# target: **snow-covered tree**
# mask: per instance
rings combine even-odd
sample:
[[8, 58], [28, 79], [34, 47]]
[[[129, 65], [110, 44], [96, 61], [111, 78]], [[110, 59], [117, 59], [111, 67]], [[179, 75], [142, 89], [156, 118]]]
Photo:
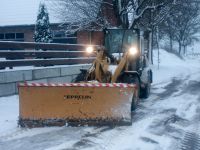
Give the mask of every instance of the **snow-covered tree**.
[[[128, 28], [133, 29], [131, 28], [139, 27], [150, 28], [150, 26], [155, 26], [164, 20], [165, 17], [167, 13], [169, 13], [171, 5], [176, 0], [114, 0], [117, 5], [117, 11], [122, 21], [122, 23], [129, 23]], [[127, 18], [128, 18], [128, 21], [130, 22], [127, 22]], [[127, 14], [127, 17], [124, 17], [126, 16]]]
[[194, 41], [198, 40], [198, 39], [195, 35], [200, 29], [200, 19], [199, 15], [200, 11], [200, 4], [198, 1], [194, 0], [176, 0], [176, 2], [168, 17], [168, 18], [164, 23], [163, 29], [167, 36], [169, 37], [170, 41], [170, 48], [172, 52], [172, 41], [174, 41], [178, 42], [179, 48], [178, 52], [181, 56], [181, 53], [186, 53], [186, 47], [192, 43]]
[[[156, 32], [157, 27], [163, 22], [173, 6], [175, 0], [115, 0], [115, 1], [117, 4], [117, 11], [121, 19], [121, 21], [123, 24], [123, 26], [125, 26], [130, 29], [138, 28], [142, 28], [142, 29], [151, 31], [152, 39], [151, 43], [152, 45], [151, 47], [153, 48], [153, 46], [156, 42], [154, 42], [155, 40], [154, 36], [157, 35]], [[150, 51], [151, 61], [153, 64], [153, 49], [151, 49]], [[128, 17], [128, 22], [127, 20]]]
[[52, 42], [52, 33], [50, 29], [50, 25], [48, 12], [45, 4], [44, 3], [40, 3], [39, 7], [38, 16], [37, 14], [37, 19], [35, 27], [34, 38], [35, 42], [43, 42], [48, 43]]
[[113, 8], [112, 0], [108, 0], [112, 2], [104, 2], [104, 0], [46, 0], [55, 16], [61, 21], [63, 26], [67, 32], [71, 32], [73, 33], [79, 30], [83, 30], [85, 29], [90, 30], [94, 30], [98, 28], [102, 28], [111, 27], [111, 26], [104, 16], [103, 13], [103, 9], [102, 5], [106, 6], [109, 10]]
[[[128, 28], [132, 29], [143, 24], [144, 20], [141, 21], [142, 18], [152, 17], [148, 20], [148, 24], [150, 21], [154, 21], [154, 25], [163, 20], [164, 16], [168, 13], [170, 9], [169, 6], [176, 0], [45, 0], [51, 3], [51, 8], [55, 13], [58, 18], [72, 30], [88, 28], [87, 29], [93, 28], [95, 24], [101, 27], [105, 28], [110, 26], [106, 20], [103, 14], [103, 7], [101, 6], [106, 6], [106, 9], [113, 9], [120, 20], [123, 28]], [[154, 12], [153, 16], [148, 16], [149, 12]], [[157, 18], [152, 19], [155, 15]], [[92, 21], [93, 25], [90, 25]]]

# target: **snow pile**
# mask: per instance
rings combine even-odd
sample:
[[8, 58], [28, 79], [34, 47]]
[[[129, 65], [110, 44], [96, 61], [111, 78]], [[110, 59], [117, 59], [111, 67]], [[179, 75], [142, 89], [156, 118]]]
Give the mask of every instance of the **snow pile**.
[[10, 131], [11, 133], [12, 131], [13, 130], [17, 128], [17, 123], [19, 111], [19, 109], [18, 96], [13, 96], [9, 97], [6, 97], [0, 98], [0, 135], [2, 135], [2, 134]]
[[109, 65], [108, 69], [109, 73], [110, 71], [112, 75], [114, 75], [116, 68], [117, 70], [117, 65]]
[[[171, 78], [181, 76], [181, 75], [186, 73], [188, 69], [186, 61], [181, 59], [177, 56], [173, 54], [169, 53], [166, 51], [162, 49], [161, 48], [159, 54], [160, 52], [159, 58], [158, 57], [158, 51], [156, 50], [154, 50], [154, 65], [152, 66], [153, 72], [153, 84], [157, 84], [163, 81], [171, 81]], [[158, 59], [159, 59], [159, 65], [158, 63]]]

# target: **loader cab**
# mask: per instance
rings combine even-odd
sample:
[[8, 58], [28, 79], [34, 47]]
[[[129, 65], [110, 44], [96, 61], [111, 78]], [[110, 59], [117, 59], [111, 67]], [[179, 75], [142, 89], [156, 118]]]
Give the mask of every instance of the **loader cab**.
[[132, 47], [136, 47], [139, 51], [140, 50], [139, 46], [139, 30], [135, 30], [119, 29], [106, 29], [105, 32], [105, 46], [109, 53], [109, 54], [118, 53], [123, 53], [125, 52]]
[[106, 30], [105, 31], [105, 45], [106, 49], [110, 55], [115, 56], [113, 57], [118, 58], [120, 59], [124, 53], [128, 51], [132, 48], [136, 50], [137, 51], [135, 55], [133, 55], [129, 63], [129, 69], [127, 70], [134, 71], [139, 71], [140, 67], [140, 58], [142, 51], [140, 41], [140, 31], [136, 29], [135, 30], [123, 29], [108, 29]]
[[[126, 59], [126, 65], [123, 69], [125, 70], [121, 72], [120, 71], [119, 80], [122, 83], [132, 83], [137, 84], [140, 89], [141, 92], [139, 93], [141, 98], [142, 97], [147, 98], [150, 92], [150, 85], [152, 82], [152, 72], [149, 66], [150, 54], [149, 52], [151, 44], [151, 32], [149, 31], [144, 31], [137, 29], [132, 30], [122, 29], [109, 29], [105, 30], [105, 47], [107, 52], [108, 50], [108, 54], [113, 56], [113, 53], [116, 57], [116, 55], [120, 58], [123, 54], [127, 57], [121, 57], [122, 58], [120, 62], [125, 62]], [[131, 53], [131, 49], [132, 47], [134, 51], [138, 51], [135, 53]]]

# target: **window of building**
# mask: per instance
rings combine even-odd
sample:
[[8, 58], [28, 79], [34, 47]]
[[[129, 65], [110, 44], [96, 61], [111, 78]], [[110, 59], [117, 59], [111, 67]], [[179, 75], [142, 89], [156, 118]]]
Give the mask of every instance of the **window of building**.
[[0, 39], [4, 39], [4, 34], [0, 34]]
[[54, 31], [53, 32], [53, 43], [66, 43], [73, 44], [77, 44], [77, 35], [75, 34], [65, 34], [67, 33], [63, 30], [56, 30]]
[[15, 33], [6, 33], [5, 35], [5, 39], [15, 39]]
[[64, 36], [66, 36], [64, 31], [54, 31], [53, 34], [54, 38], [66, 37]]
[[64, 43], [73, 44], [77, 44], [77, 38], [76, 37], [74, 38], [55, 38], [53, 39], [53, 43]]
[[18, 41], [24, 41], [24, 33], [0, 33], [0, 40], [11, 41], [9, 40]]
[[24, 39], [24, 33], [16, 33], [16, 39]]

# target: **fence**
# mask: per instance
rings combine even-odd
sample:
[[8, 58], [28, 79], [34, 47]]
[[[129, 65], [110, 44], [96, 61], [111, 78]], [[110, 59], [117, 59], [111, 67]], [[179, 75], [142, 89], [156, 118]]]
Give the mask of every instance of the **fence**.
[[[0, 41], [0, 58], [5, 58], [5, 60], [0, 61], [0, 68], [10, 67], [10, 68], [18, 66], [39, 66], [60, 65], [65, 65], [80, 64], [84, 64], [91, 63], [94, 59], [94, 54], [89, 54], [84, 51], [86, 49], [87, 45], [77, 44], [64, 44], [48, 43], [44, 43], [22, 42], [16, 42]], [[93, 45], [94, 48], [97, 48], [97, 45]]]

